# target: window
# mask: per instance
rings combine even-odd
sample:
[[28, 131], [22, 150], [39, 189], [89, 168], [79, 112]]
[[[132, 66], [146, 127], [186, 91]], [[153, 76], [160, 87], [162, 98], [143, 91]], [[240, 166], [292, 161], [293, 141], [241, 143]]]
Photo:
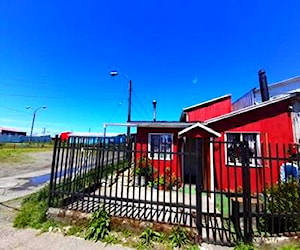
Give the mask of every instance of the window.
[[242, 164], [242, 154], [243, 146], [245, 146], [244, 149], [244, 155], [250, 166], [254, 166], [261, 165], [258, 163], [260, 163], [257, 159], [258, 156], [260, 156], [260, 152], [259, 143], [260, 142], [258, 133], [227, 133], [225, 134], [226, 144], [225, 151], [226, 159], [226, 163], [229, 165], [236, 165], [241, 166]]
[[172, 153], [173, 135], [171, 134], [160, 134], [154, 133], [156, 134], [149, 134], [148, 142], [149, 148], [149, 157], [152, 159], [164, 159], [169, 160], [172, 158], [171, 151]]

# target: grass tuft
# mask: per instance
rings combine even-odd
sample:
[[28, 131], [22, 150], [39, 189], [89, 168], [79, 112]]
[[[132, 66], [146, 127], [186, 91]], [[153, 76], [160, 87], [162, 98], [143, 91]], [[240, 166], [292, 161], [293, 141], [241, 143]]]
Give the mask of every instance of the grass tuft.
[[49, 186], [46, 186], [37, 192], [30, 195], [23, 200], [22, 203], [20, 210], [17, 215], [14, 221], [14, 227], [21, 228], [29, 227], [36, 228], [42, 228], [43, 224], [47, 221], [47, 217], [46, 214], [48, 209], [47, 200], [48, 202], [49, 190]]

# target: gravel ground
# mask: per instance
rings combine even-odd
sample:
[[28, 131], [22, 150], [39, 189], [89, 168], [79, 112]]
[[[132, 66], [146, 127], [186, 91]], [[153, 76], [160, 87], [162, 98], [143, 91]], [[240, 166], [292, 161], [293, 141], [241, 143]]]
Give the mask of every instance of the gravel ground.
[[30, 229], [23, 229], [21, 230], [13, 228], [13, 220], [21, 204], [22, 198], [19, 198], [11, 200], [10, 197], [18, 197], [26, 195], [35, 191], [43, 186], [43, 185], [36, 187], [27, 187], [20, 191], [19, 188], [23, 186], [28, 180], [28, 178], [36, 176], [42, 173], [50, 173], [50, 169], [52, 160], [52, 151], [47, 152], [28, 153], [25, 160], [20, 163], [0, 163], [0, 249], [6, 250], [10, 249], [29, 250], [49, 249], [54, 250], [65, 250], [70, 249], [74, 250], [97, 249], [130, 249], [119, 245], [107, 246], [100, 242], [85, 241], [84, 239], [70, 236], [71, 237], [66, 237], [59, 233], [45, 233], [41, 234], [38, 230]]
[[6, 163], [0, 162], [0, 202], [3, 202], [22, 197], [31, 193], [35, 192], [40, 189], [44, 185], [34, 184], [31, 182], [31, 178], [51, 173], [52, 151], [44, 151], [46, 152], [25, 153], [24, 158], [21, 162], [11, 163]]
[[[86, 241], [80, 238], [70, 236], [66, 237], [61, 234], [63, 233], [41, 233], [37, 230], [31, 229], [16, 229], [12, 227], [13, 220], [21, 204], [22, 197], [36, 191], [44, 185], [35, 186], [33, 187], [28, 184], [28, 180], [32, 177], [39, 176], [45, 174], [50, 173], [51, 169], [52, 155], [52, 151], [47, 152], [28, 153], [25, 159], [20, 163], [14, 163], [8, 164], [0, 162], [0, 250], [4, 249], [35, 250], [45, 249], [58, 250], [66, 250], [70, 249], [74, 250], [97, 249], [106, 249], [110, 250], [119, 249], [131, 249], [118, 245], [110, 245], [106, 246], [104, 243], [98, 242]], [[206, 244], [203, 244], [200, 249], [217, 250], [226, 250], [230, 248]]]
[[13, 163], [6, 163], [0, 162], [0, 177], [5, 177], [23, 174], [26, 173], [38, 171], [48, 169], [50, 172], [52, 159], [53, 152], [51, 151], [46, 151], [44, 152], [26, 153], [24, 154], [24, 158], [21, 162]]

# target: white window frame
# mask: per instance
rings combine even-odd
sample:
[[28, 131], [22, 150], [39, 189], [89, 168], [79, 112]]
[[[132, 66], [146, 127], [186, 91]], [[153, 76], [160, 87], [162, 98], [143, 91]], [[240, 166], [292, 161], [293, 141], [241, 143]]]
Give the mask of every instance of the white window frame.
[[[171, 133], [149, 133], [148, 136], [148, 156], [150, 159], [159, 160], [172, 160], [173, 158], [173, 153], [172, 155], [173, 149], [173, 134]], [[165, 136], [170, 136], [171, 141], [170, 146], [170, 151], [166, 151], [166, 153], [163, 153], [164, 151], [161, 144], [159, 146], [159, 150], [158, 152], [152, 151], [151, 150], [151, 137], [152, 135]], [[159, 151], [161, 153], [158, 153]]]
[[[261, 150], [260, 145], [261, 147], [260, 138], [260, 133], [258, 132], [249, 132], [227, 131], [229, 132], [225, 132], [225, 155], [225, 161], [226, 165], [231, 166], [242, 166], [242, 163], [238, 161], [235, 162], [229, 161], [228, 152], [228, 148], [229, 144], [228, 137], [229, 134], [240, 134], [239, 139], [241, 143], [243, 140], [243, 135], [255, 135], [256, 144], [256, 148], [257, 152], [256, 153], [257, 157], [260, 157], [261, 155]], [[261, 162], [260, 160], [256, 160], [256, 163], [254, 158], [253, 157], [249, 163], [250, 168], [251, 167], [262, 167]]]

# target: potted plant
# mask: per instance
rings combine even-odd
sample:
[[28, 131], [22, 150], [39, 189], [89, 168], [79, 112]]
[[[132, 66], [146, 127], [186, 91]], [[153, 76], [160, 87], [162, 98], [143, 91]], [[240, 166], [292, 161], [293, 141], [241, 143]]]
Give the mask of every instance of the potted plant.
[[135, 185], [137, 186], [139, 185], [143, 186], [147, 184], [146, 183], [152, 180], [152, 166], [151, 162], [147, 157], [143, 156], [141, 156], [138, 160], [136, 166], [134, 170]]
[[144, 186], [146, 184], [145, 177], [146, 176], [143, 176], [142, 172], [143, 172], [141, 168], [137, 167], [134, 170], [134, 185], [137, 186]]
[[153, 187], [154, 187], [160, 190], [164, 190], [165, 188], [165, 178], [162, 176], [156, 175], [158, 176], [154, 177], [153, 183]]
[[181, 178], [174, 173], [172, 173], [170, 178], [170, 182], [169, 187], [171, 189], [176, 190], [181, 187], [182, 184], [181, 179]]
[[155, 171], [153, 175], [153, 186], [161, 190], [163, 189], [166, 190], [176, 189], [180, 187], [182, 183], [181, 182], [181, 178], [177, 176], [174, 172], [172, 174], [171, 168], [167, 167], [165, 170], [160, 173], [156, 170]]

